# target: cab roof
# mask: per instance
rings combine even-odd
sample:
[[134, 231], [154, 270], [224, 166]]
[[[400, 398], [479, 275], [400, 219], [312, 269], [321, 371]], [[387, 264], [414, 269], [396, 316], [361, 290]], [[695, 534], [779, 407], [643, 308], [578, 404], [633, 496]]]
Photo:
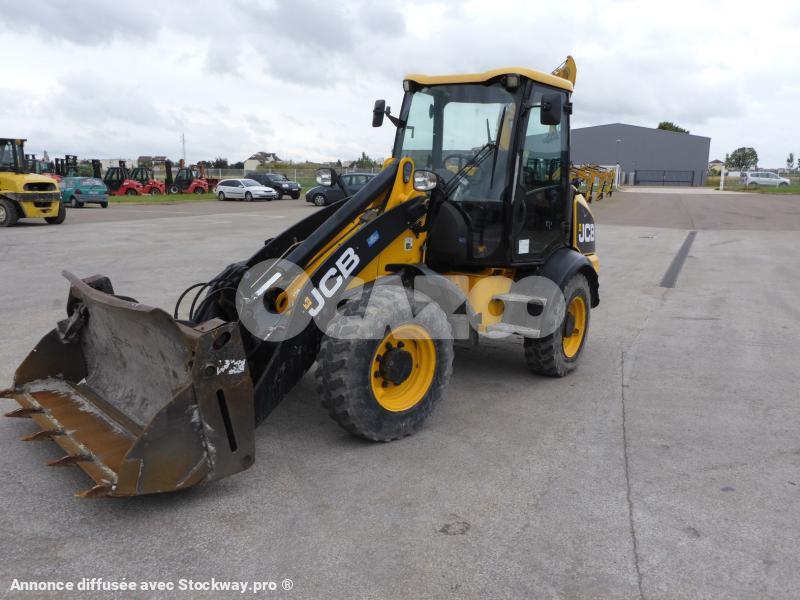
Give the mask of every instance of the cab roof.
[[482, 83], [502, 75], [516, 74], [534, 81], [573, 92], [573, 82], [561, 77], [522, 67], [505, 67], [489, 70], [481, 73], [467, 74], [456, 74], [432, 76], [421, 74], [407, 74], [404, 79], [423, 85], [457, 84]]

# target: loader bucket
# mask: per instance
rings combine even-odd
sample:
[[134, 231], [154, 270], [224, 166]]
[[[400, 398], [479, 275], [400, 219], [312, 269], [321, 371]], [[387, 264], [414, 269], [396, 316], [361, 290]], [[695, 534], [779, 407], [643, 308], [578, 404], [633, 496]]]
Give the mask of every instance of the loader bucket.
[[6, 416], [30, 418], [41, 428], [23, 440], [52, 440], [66, 452], [64, 456], [47, 464], [54, 466], [77, 465], [95, 482], [93, 486], [77, 495], [85, 497], [142, 495], [183, 489], [247, 469], [254, 462], [254, 413], [252, 384], [237, 323], [214, 320], [193, 326], [179, 322], [163, 311], [114, 295], [109, 279], [99, 276], [82, 280], [64, 272], [71, 285], [67, 308], [69, 318], [50, 331], [18, 367], [12, 389], [0, 393], [15, 400], [21, 407]]

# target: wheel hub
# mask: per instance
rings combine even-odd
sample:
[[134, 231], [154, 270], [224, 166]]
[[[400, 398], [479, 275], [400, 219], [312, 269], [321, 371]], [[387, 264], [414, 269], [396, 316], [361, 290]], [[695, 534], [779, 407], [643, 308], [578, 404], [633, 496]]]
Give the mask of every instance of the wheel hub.
[[410, 353], [405, 350], [397, 348], [394, 348], [387, 351], [383, 356], [380, 363], [380, 373], [383, 378], [398, 386], [408, 379], [413, 369], [413, 359]]

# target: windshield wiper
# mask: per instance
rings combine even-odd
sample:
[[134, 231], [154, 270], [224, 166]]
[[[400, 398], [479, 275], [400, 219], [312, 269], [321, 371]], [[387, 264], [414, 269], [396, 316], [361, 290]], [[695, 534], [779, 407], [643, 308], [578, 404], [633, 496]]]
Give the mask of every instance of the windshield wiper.
[[453, 191], [456, 187], [462, 178], [463, 179], [469, 169], [478, 165], [483, 162], [496, 147], [496, 143], [493, 141], [489, 141], [484, 144], [474, 156], [468, 161], [464, 165], [448, 182], [445, 187], [444, 192], [447, 197]]

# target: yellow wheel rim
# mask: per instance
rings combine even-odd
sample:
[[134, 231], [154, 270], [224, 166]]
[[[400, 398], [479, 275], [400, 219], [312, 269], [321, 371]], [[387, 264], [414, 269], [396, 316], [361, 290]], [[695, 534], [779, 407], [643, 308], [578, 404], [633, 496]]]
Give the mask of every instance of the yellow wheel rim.
[[562, 340], [563, 352], [567, 358], [572, 358], [576, 356], [581, 347], [586, 332], [587, 312], [586, 304], [582, 296], [575, 296], [571, 301], [567, 309], [568, 314], [571, 315], [574, 321], [574, 328], [570, 335], [564, 334]]
[[[403, 324], [387, 334], [377, 347], [372, 359], [370, 376], [371, 388], [374, 396], [380, 406], [391, 412], [402, 412], [415, 406], [423, 399], [431, 384], [436, 370], [436, 348], [426, 329], [416, 324]], [[410, 357], [410, 372], [399, 375], [389, 372], [388, 362], [383, 363], [387, 358], [394, 363], [402, 362], [408, 367]], [[397, 378], [403, 378], [398, 383]]]

